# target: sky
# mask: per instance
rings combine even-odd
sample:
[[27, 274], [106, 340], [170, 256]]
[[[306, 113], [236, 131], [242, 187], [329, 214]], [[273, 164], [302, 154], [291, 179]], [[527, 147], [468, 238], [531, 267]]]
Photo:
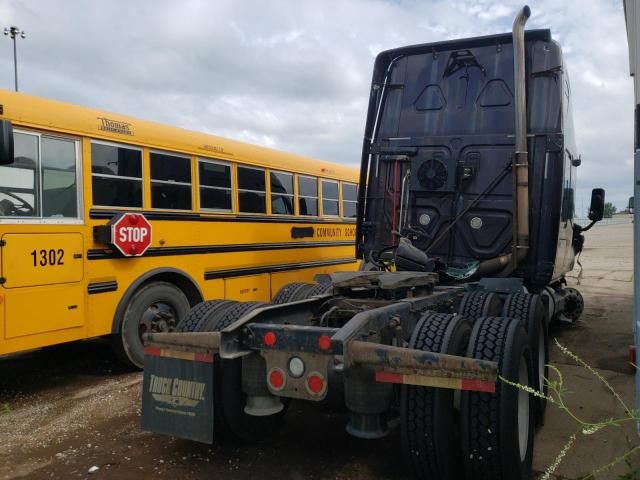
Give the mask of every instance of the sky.
[[[18, 39], [19, 88], [23, 92], [223, 136], [335, 162], [358, 165], [374, 58], [382, 50], [413, 44], [510, 31], [515, 12], [524, 4], [516, 1], [460, 0], [351, 0], [265, 1], [251, 0], [93, 0], [0, 0], [0, 27], [15, 25], [26, 32], [26, 39]], [[578, 170], [577, 211], [588, 208], [591, 187], [606, 188], [608, 200], [622, 210], [633, 192], [633, 85], [629, 69], [622, 0], [533, 0], [529, 4], [533, 13], [526, 28], [550, 28], [554, 38], [562, 45], [572, 84], [574, 117], [578, 147], [583, 161]], [[13, 50], [9, 36], [0, 40], [0, 88], [13, 89]]]

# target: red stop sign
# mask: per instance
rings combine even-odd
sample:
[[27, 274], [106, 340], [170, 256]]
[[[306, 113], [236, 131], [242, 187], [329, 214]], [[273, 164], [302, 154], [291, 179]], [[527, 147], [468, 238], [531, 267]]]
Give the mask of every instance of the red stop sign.
[[111, 237], [112, 243], [124, 256], [142, 256], [151, 244], [152, 227], [148, 220], [142, 214], [132, 213], [124, 213], [111, 224]]

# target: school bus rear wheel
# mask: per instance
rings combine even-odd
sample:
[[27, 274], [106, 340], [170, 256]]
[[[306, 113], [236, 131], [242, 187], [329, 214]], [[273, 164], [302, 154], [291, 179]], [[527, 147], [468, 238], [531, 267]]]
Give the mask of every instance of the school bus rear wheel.
[[144, 355], [142, 339], [142, 334], [149, 332], [168, 332], [175, 331], [176, 325], [188, 314], [190, 307], [189, 300], [179, 287], [167, 282], [156, 281], [144, 285], [135, 292], [128, 304], [123, 315], [120, 332], [117, 336], [115, 348], [117, 356], [127, 364], [135, 368], [143, 368]]

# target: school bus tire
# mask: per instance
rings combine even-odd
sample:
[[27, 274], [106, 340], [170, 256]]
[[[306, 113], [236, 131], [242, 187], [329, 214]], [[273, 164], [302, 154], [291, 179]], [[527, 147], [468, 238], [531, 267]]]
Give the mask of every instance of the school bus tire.
[[131, 297], [124, 311], [121, 322], [119, 333], [114, 336], [114, 350], [117, 358], [132, 368], [142, 369], [144, 364], [144, 349], [142, 341], [142, 334], [149, 332], [174, 332], [180, 321], [188, 315], [190, 308], [189, 300], [183, 291], [172, 283], [161, 281], [152, 281], [141, 286]]

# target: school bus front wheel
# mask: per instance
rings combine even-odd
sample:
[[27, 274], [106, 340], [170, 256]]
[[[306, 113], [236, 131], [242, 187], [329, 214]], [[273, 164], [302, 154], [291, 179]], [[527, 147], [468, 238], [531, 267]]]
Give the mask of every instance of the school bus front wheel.
[[188, 299], [181, 289], [171, 283], [162, 281], [153, 281], [142, 286], [134, 293], [127, 306], [122, 317], [119, 332], [114, 339], [114, 350], [118, 358], [126, 364], [135, 368], [142, 369], [144, 364], [144, 355], [142, 337], [144, 333], [175, 331], [177, 324], [186, 317], [191, 307]]

